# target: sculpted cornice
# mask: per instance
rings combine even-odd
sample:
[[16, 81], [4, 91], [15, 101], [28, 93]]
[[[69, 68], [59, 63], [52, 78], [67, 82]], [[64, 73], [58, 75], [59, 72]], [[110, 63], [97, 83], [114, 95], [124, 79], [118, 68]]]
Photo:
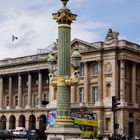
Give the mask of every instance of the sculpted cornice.
[[140, 55], [136, 54], [138, 55], [131, 53], [125, 52], [121, 52], [120, 54], [119, 52], [118, 59], [121, 60], [127, 60], [132, 61], [138, 63], [140, 63]]
[[48, 56], [46, 55], [48, 54], [38, 54], [40, 55], [36, 55], [21, 57], [13, 58], [9, 58], [1, 60], [0, 61], [0, 68], [3, 67], [21, 65], [25, 65], [38, 62], [38, 63], [41, 62], [46, 61]]
[[101, 54], [100, 53], [96, 53], [92, 54], [94, 53], [90, 53], [88, 54], [82, 55], [82, 59], [81, 62], [82, 62], [85, 63], [83, 62], [94, 61], [101, 61]]
[[43, 69], [47, 69], [48, 65], [47, 63], [37, 63], [39, 64], [28, 65], [16, 66], [10, 67], [6, 67], [0, 68], [0, 75], [8, 74], [17, 73], [27, 72], [31, 71], [35, 71]]

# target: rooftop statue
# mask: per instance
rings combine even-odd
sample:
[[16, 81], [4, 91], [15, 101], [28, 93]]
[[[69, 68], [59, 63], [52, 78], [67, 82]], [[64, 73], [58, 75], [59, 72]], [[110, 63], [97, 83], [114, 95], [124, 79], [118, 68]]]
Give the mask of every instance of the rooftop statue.
[[113, 32], [112, 29], [109, 29], [106, 37], [106, 41], [117, 40], [118, 40], [118, 37], [119, 33], [117, 32]]

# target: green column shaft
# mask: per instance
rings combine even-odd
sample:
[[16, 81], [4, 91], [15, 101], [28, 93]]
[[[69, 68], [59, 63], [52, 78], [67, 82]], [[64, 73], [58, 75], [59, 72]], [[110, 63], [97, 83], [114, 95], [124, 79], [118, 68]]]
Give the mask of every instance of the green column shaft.
[[58, 96], [57, 101], [57, 115], [60, 116], [70, 116], [70, 88], [68, 87], [58, 87], [57, 92], [57, 98]]
[[[70, 74], [71, 69], [70, 64], [71, 66], [70, 61], [70, 42], [71, 38], [70, 31], [70, 27], [69, 27], [62, 26], [58, 28], [58, 41], [59, 39], [58, 44], [58, 76], [69, 77], [71, 73]], [[59, 87], [58, 85], [57, 90], [57, 115], [60, 116], [70, 116], [70, 98], [71, 100], [70, 93], [70, 87], [65, 86]]]
[[58, 41], [59, 39], [58, 44], [58, 75], [67, 76], [65, 75], [70, 76], [70, 69], [71, 71], [70, 66], [70, 40], [71, 42], [70, 28], [63, 26], [65, 27], [61, 26], [63, 27], [59, 27], [58, 32]]

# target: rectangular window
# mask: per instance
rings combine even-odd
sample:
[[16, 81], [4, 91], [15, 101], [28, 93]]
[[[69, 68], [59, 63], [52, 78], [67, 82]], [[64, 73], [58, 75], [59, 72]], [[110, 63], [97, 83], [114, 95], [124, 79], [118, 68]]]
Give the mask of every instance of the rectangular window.
[[97, 87], [92, 87], [92, 103], [96, 103], [94, 102], [98, 101], [98, 87], [96, 86]]
[[97, 75], [98, 73], [98, 63], [93, 63], [93, 75]]
[[6, 106], [9, 106], [9, 96], [6, 96]]
[[82, 103], [84, 102], [84, 89], [85, 88], [81, 87], [79, 89], [79, 102]]
[[15, 106], [19, 105], [18, 104], [18, 96], [15, 96]]
[[45, 83], [48, 85], [49, 85], [49, 78], [48, 80], [47, 78]]
[[106, 118], [106, 122], [105, 120], [106, 124], [106, 128], [105, 126], [106, 130], [107, 131], [111, 130], [109, 128], [111, 127], [110, 124], [111, 123], [110, 118]]
[[129, 118], [133, 118], [133, 113], [129, 113]]
[[138, 98], [139, 100], [138, 93], [138, 88], [136, 88], [136, 103], [138, 103]]
[[80, 76], [84, 76], [84, 66], [82, 64], [79, 69], [80, 73]]
[[28, 105], [28, 95], [24, 95], [24, 106]]
[[44, 94], [43, 97], [43, 101], [49, 101], [48, 94]]
[[34, 95], [34, 104], [35, 106], [38, 105], [38, 96], [36, 95]]

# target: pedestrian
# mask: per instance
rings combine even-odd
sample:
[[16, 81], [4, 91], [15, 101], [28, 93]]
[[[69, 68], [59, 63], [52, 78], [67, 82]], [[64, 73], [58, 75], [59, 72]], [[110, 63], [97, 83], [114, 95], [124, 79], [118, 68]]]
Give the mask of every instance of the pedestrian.
[[122, 137], [122, 140], [126, 140], [126, 136], [124, 134]]
[[134, 139], [136, 140], [139, 140], [139, 137], [137, 136], [136, 135]]
[[104, 138], [101, 140], [110, 140], [106, 137], [102, 137]]

